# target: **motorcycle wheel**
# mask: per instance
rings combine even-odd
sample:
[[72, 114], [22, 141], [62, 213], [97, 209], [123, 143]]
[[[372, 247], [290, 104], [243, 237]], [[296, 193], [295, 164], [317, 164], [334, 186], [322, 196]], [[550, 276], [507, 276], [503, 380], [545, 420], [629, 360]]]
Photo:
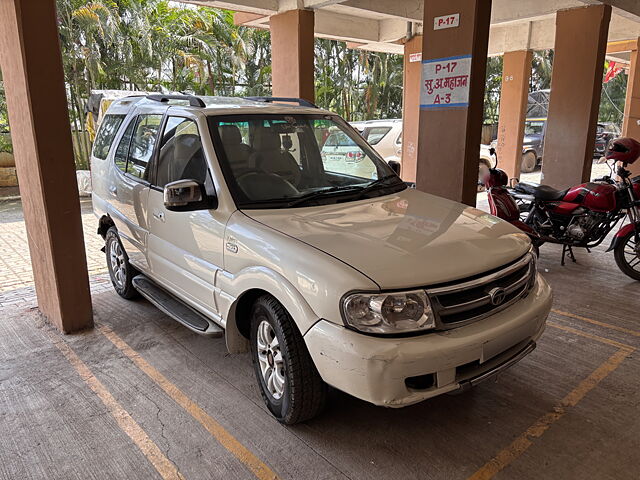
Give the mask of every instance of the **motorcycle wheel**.
[[622, 272], [635, 280], [640, 281], [640, 243], [637, 241], [636, 232], [632, 230], [621, 238], [614, 251], [614, 256], [616, 263]]

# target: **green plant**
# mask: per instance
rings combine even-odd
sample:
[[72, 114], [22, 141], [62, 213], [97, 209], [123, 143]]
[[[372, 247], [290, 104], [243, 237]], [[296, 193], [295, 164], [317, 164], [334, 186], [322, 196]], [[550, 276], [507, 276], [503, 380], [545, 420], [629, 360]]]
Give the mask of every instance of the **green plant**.
[[0, 152], [11, 153], [13, 153], [13, 148], [10, 136], [8, 135], [0, 134]]

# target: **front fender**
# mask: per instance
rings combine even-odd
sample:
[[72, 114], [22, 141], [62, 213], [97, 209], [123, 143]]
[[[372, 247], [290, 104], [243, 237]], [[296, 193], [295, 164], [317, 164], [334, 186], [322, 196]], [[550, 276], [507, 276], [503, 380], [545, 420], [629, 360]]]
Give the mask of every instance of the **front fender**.
[[612, 240], [611, 244], [605, 252], [609, 252], [615, 250], [616, 248], [625, 236], [635, 229], [640, 233], [640, 223], [632, 224], [631, 223], [622, 227], [616, 234]]
[[228, 272], [221, 272], [219, 287], [222, 292], [230, 292], [219, 296], [219, 310], [225, 320], [226, 327], [227, 343], [230, 351], [238, 351], [246, 341], [237, 329], [236, 307], [243, 293], [253, 290], [263, 290], [278, 300], [290, 314], [303, 336], [319, 318], [302, 295], [284, 276], [266, 267], [255, 266], [242, 269], [235, 275]]

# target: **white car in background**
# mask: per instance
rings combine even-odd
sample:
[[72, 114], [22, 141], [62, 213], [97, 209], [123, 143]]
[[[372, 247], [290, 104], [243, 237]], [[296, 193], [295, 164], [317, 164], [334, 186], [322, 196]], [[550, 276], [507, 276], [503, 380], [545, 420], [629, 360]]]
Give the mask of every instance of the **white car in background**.
[[[402, 119], [391, 119], [389, 120], [373, 120], [350, 123], [383, 158], [387, 162], [394, 161], [402, 164], [402, 134], [403, 124]], [[480, 147], [479, 162], [479, 171], [478, 182], [480, 186], [485, 174], [494, 162], [489, 150], [491, 146], [482, 144]]]
[[361, 122], [354, 122], [350, 124], [358, 130], [365, 139], [382, 157], [386, 162], [393, 161], [401, 162], [402, 146], [402, 132], [403, 124], [401, 119], [391, 119], [389, 120], [372, 120]]

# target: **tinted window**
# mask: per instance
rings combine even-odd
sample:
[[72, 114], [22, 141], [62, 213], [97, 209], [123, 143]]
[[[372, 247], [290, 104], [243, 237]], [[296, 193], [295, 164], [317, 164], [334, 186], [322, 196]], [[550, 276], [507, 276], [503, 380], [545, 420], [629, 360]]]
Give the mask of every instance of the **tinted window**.
[[130, 121], [118, 145], [114, 158], [115, 165], [123, 172], [126, 170], [126, 165], [127, 157], [132, 136], [133, 136], [133, 132], [136, 126], [136, 120], [135, 118]]
[[128, 160], [126, 168], [126, 172], [139, 178], [148, 179], [148, 165], [152, 155], [162, 119], [162, 115], [139, 115], [129, 151]]
[[124, 119], [124, 115], [106, 115], [103, 119], [98, 133], [95, 140], [93, 148], [93, 156], [103, 160], [107, 157], [112, 143], [116, 134]]
[[384, 137], [391, 129], [391, 127], [373, 127], [367, 132], [366, 138], [371, 145], [374, 145], [380, 142]]
[[180, 117], [168, 117], [161, 141], [156, 180], [156, 184], [161, 187], [173, 181], [188, 179], [192, 179], [204, 184], [208, 179], [208, 169], [204, 154], [200, 135], [196, 123], [192, 120]]

